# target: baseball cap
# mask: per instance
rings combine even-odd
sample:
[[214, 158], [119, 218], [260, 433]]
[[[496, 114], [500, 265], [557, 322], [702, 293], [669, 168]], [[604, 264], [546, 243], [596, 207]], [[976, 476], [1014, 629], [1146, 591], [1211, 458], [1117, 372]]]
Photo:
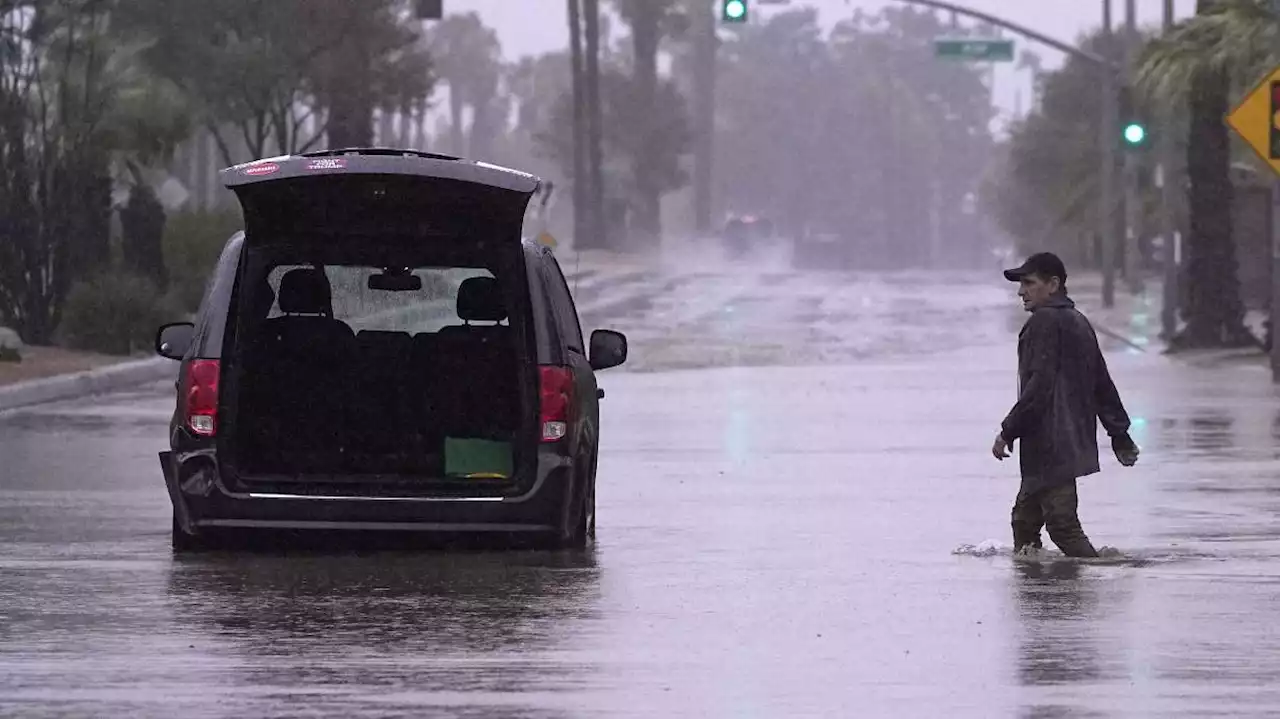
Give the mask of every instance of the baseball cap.
[[1026, 259], [1022, 265], [1016, 268], [1004, 270], [1004, 277], [1011, 282], [1019, 282], [1025, 276], [1031, 274], [1037, 274], [1045, 278], [1056, 277], [1065, 282], [1067, 278], [1067, 274], [1064, 264], [1058, 256], [1050, 252], [1042, 252], [1033, 254]]

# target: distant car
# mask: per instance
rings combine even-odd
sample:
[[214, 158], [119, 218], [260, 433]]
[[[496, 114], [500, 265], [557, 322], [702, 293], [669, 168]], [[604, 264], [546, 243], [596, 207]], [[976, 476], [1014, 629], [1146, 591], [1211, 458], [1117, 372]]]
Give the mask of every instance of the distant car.
[[750, 215], [741, 216], [732, 216], [727, 220], [721, 233], [728, 253], [731, 257], [740, 257], [759, 247], [764, 242], [774, 239], [774, 223], [767, 218]]
[[843, 235], [807, 227], [803, 233], [793, 242], [792, 263], [795, 267], [805, 269], [850, 269], [852, 265], [852, 250]]
[[169, 449], [159, 455], [173, 508], [172, 540], [175, 551], [197, 550], [255, 530], [354, 530], [518, 534], [558, 547], [582, 547], [594, 536], [596, 467], [600, 440], [598, 372], [626, 361], [627, 341], [621, 333], [597, 329], [585, 344], [571, 293], [552, 250], [520, 238], [525, 208], [541, 180], [525, 173], [444, 156], [396, 150], [371, 149], [309, 153], [234, 166], [221, 174], [243, 206], [246, 230], [228, 239], [193, 323], [166, 324], [157, 332], [156, 352], [181, 362]]

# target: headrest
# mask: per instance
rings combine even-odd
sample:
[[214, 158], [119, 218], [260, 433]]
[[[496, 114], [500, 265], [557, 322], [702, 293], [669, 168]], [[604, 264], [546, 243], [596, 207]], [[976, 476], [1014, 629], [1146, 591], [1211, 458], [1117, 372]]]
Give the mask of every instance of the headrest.
[[472, 277], [463, 281], [459, 288], [457, 299], [457, 314], [463, 321], [484, 321], [499, 322], [507, 318], [507, 313], [498, 281], [491, 277]]
[[304, 314], [333, 316], [330, 284], [322, 270], [301, 268], [288, 271], [281, 280], [278, 297], [281, 312], [288, 314]]

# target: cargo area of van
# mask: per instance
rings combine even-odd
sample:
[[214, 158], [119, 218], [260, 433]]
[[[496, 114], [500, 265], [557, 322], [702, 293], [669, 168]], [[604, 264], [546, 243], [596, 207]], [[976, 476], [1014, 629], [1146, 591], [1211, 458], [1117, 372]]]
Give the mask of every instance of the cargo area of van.
[[515, 451], [523, 417], [522, 332], [507, 310], [509, 292], [489, 268], [448, 266], [378, 267], [355, 263], [302, 263], [289, 248], [251, 251], [241, 308], [233, 382], [228, 384], [229, 421], [235, 424], [234, 464], [241, 478], [269, 477], [277, 481], [303, 481], [335, 476], [374, 479], [425, 477], [467, 480], [511, 480], [515, 470]]
[[[421, 488], [451, 485], [510, 486], [537, 445], [538, 384], [527, 274], [519, 239], [529, 194], [520, 175], [497, 177], [522, 189], [461, 182], [450, 178], [387, 174], [317, 174], [296, 163], [275, 171], [285, 177], [236, 185], [247, 232], [228, 319], [219, 391], [221, 456], [233, 479], [260, 487], [272, 484], [364, 485], [377, 494], [376, 484]], [[454, 172], [450, 163], [439, 163], [440, 170]], [[368, 163], [393, 162], [374, 156]]]

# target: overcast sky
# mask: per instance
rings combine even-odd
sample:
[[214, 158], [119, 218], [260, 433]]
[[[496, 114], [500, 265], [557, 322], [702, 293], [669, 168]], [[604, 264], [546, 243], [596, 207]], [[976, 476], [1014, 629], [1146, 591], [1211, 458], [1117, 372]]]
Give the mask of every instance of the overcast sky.
[[[566, 0], [444, 0], [446, 13], [478, 11], [486, 24], [497, 30], [508, 59], [567, 47]], [[952, 0], [957, 4], [1003, 17], [1058, 39], [1073, 43], [1078, 36], [1101, 24], [1102, 0]], [[1021, 99], [1024, 105], [1028, 101], [1029, 81], [1025, 73], [1015, 73], [1011, 64], [997, 67], [996, 100], [1003, 112], [1011, 113]], [[823, 23], [829, 26], [856, 8], [874, 11], [890, 5], [901, 5], [895, 0], [790, 0], [794, 6], [817, 6]], [[1139, 24], [1157, 25], [1162, 19], [1163, 0], [1135, 0]], [[1016, 49], [1033, 48], [1043, 57], [1048, 68], [1057, 67], [1062, 60], [1062, 54], [1046, 47], [1019, 42]], [[1176, 18], [1183, 18], [1193, 13], [1195, 0], [1174, 0]], [[1125, 0], [1113, 0], [1113, 19], [1118, 23], [1123, 21]], [[771, 12], [773, 8], [761, 7], [761, 13]]]

